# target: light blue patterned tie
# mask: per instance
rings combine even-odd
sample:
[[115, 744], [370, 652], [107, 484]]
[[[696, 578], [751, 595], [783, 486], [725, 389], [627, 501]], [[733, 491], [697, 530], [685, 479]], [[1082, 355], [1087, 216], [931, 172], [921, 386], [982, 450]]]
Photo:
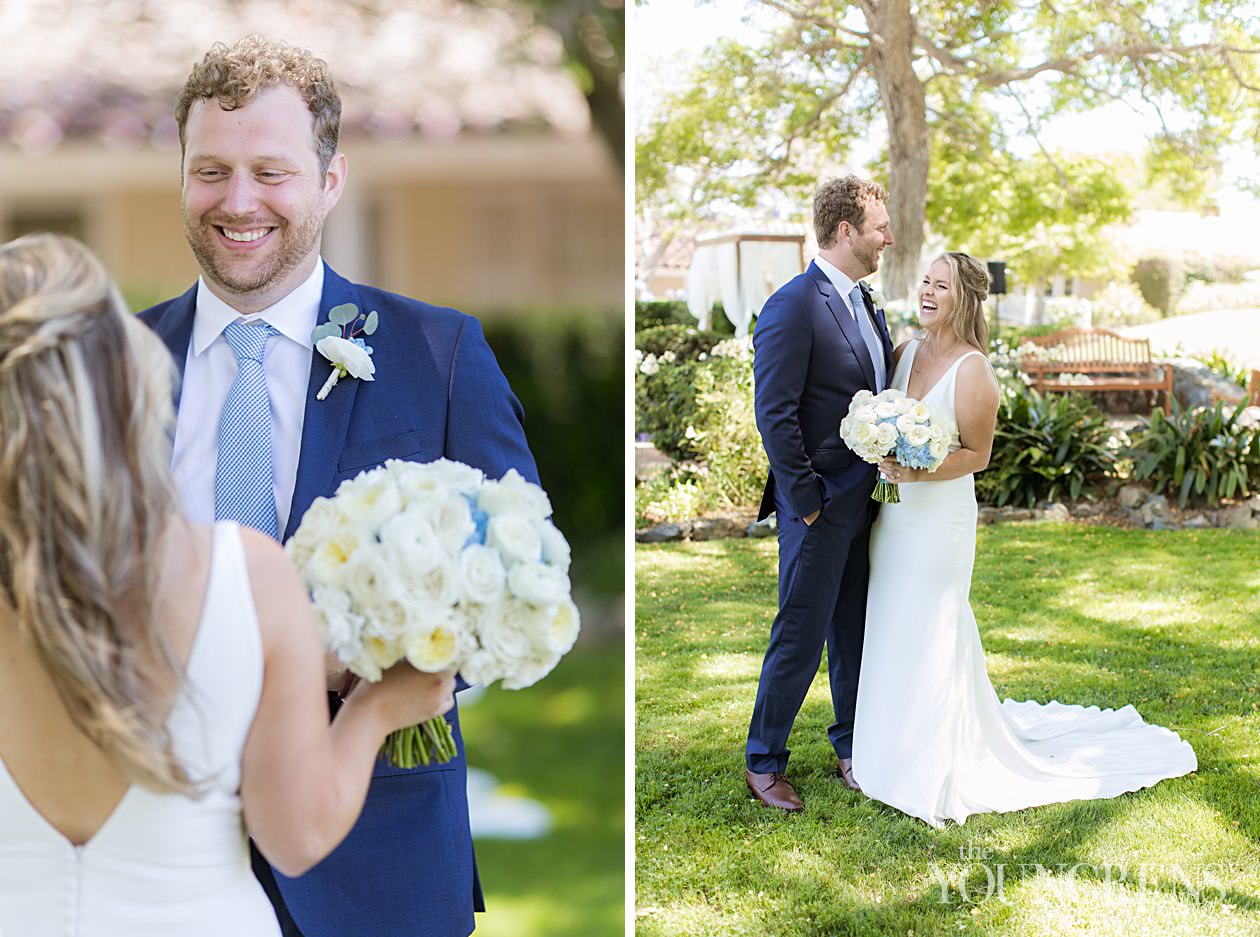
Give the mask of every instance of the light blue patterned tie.
[[849, 295], [852, 310], [869, 353], [875, 371], [877, 392], [886, 388], [886, 370], [882, 343], [876, 332], [867, 309], [859, 286], [855, 285]]
[[279, 332], [264, 322], [253, 325], [237, 321], [228, 325], [223, 332], [237, 359], [238, 373], [226, 397], [221, 415], [215, 485], [215, 518], [235, 521], [278, 538], [278, 522], [274, 493], [270, 402], [263, 359], [268, 339]]

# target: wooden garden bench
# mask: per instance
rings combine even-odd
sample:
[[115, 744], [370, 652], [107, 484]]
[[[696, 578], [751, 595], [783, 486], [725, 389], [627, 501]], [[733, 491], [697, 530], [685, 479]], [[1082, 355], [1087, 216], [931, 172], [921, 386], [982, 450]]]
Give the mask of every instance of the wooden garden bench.
[[1164, 393], [1163, 411], [1170, 413], [1173, 382], [1173, 368], [1153, 362], [1149, 340], [1124, 337], [1108, 330], [1069, 328], [1049, 335], [1024, 340], [1020, 347], [1020, 368], [1031, 378], [1031, 386], [1038, 391], [1071, 391], [1091, 393], [1144, 390]]

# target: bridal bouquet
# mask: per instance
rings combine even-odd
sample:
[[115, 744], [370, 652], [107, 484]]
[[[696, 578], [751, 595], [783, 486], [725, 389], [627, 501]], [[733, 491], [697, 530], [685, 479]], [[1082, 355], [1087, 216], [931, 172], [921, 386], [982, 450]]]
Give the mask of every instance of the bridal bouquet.
[[[876, 465], [892, 454], [902, 466], [934, 472], [947, 456], [950, 439], [955, 431], [952, 421], [945, 415], [906, 395], [902, 391], [890, 388], [877, 395], [862, 389], [853, 398], [848, 413], [839, 426], [841, 438], [862, 460]], [[872, 494], [872, 499], [885, 503], [896, 503], [900, 501], [897, 485], [888, 481], [881, 476]]]
[[[444, 459], [425, 464], [392, 460], [341, 484], [333, 498], [316, 498], [286, 548], [311, 590], [325, 644], [356, 675], [375, 683], [386, 669], [402, 660], [427, 673], [456, 667], [471, 684], [498, 682], [510, 690], [529, 686], [549, 673], [575, 642], [579, 629], [579, 613], [569, 594], [570, 546], [550, 521], [551, 505], [545, 492], [512, 470], [496, 482], [468, 465]], [[386, 741], [385, 756], [401, 768], [451, 759], [457, 752], [446, 718], [441, 717], [394, 733]]]

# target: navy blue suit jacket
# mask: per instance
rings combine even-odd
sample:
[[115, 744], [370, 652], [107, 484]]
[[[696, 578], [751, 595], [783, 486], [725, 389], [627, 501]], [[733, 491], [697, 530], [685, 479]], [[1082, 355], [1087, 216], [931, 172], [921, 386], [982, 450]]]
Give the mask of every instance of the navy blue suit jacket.
[[[776, 511], [775, 491], [797, 518], [821, 510], [830, 520], [837, 496], [870, 482], [875, 469], [857, 458], [839, 437], [839, 426], [858, 390], [875, 388], [875, 374], [857, 322], [850, 315], [846, 301], [821, 269], [813, 264], [774, 293], [759, 313], [754, 332], [755, 418], [769, 459], [769, 474], [758, 518]], [[886, 373], [891, 379], [893, 350], [882, 309], [876, 309], [866, 283], [860, 282], [868, 316], [872, 316], [884, 348]]]
[[[332, 307], [352, 302], [363, 312], [378, 311], [380, 324], [371, 339], [376, 380], [342, 379], [322, 402], [314, 398], [331, 369], [321, 355], [313, 354], [295, 488], [284, 540], [291, 536], [315, 497], [332, 496], [339, 483], [391, 458], [425, 462], [444, 457], [471, 465], [496, 479], [512, 468], [537, 483], [537, 472], [525, 438], [522, 411], [483, 336], [478, 320], [453, 309], [438, 307], [345, 280], [326, 266], [318, 322], [323, 323]], [[474, 909], [483, 910], [468, 819], [464, 749], [456, 710], [449, 713], [460, 755], [450, 763], [409, 770], [378, 763], [363, 812], [345, 841], [325, 860], [299, 879], [275, 875], [290, 912], [306, 937], [345, 937], [349, 935], [464, 937], [474, 931]], [[139, 314], [169, 346], [182, 372], [192, 331], [197, 285], [181, 296]]]

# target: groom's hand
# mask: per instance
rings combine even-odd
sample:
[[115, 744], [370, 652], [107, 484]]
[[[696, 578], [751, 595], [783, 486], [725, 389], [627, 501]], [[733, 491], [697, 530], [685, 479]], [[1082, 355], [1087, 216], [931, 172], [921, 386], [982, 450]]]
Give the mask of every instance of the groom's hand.
[[819, 509], [804, 517], [802, 519], [806, 526], [812, 526], [813, 524], [820, 515], [822, 509]]

